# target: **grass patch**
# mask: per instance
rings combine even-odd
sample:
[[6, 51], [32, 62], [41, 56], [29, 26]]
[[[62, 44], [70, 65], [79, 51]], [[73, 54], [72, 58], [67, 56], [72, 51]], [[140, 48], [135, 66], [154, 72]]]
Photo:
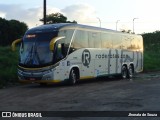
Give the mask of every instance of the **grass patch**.
[[17, 78], [17, 72], [18, 56], [18, 51], [16, 52], [12, 52], [10, 47], [0, 47], [0, 88], [2, 88], [4, 86], [8, 85], [8, 83], [14, 84], [16, 83], [18, 79]]
[[144, 51], [144, 71], [159, 71], [160, 69], [160, 54], [156, 51]]

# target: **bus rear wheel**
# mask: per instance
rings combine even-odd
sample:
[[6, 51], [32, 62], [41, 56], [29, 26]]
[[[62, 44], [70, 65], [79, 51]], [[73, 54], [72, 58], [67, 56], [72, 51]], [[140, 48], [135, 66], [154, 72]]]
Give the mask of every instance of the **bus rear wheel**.
[[122, 70], [121, 75], [122, 79], [126, 79], [128, 74], [128, 71], [126, 66], [122, 66]]
[[130, 65], [128, 69], [128, 76], [126, 77], [130, 78], [133, 78], [134, 71], [133, 66]]
[[76, 84], [77, 80], [77, 76], [75, 70], [73, 68], [70, 72], [69, 81], [69, 85], [73, 85]]

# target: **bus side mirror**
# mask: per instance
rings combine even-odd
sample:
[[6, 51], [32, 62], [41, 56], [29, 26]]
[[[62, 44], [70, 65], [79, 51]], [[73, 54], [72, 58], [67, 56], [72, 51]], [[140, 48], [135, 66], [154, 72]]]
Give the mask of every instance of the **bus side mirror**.
[[16, 39], [18, 40], [14, 40], [12, 43], [11, 48], [12, 46], [12, 51], [15, 51], [16, 49], [16, 45], [22, 41], [22, 39]]
[[55, 46], [56, 42], [66, 37], [63, 36], [61, 37], [57, 37], [53, 38], [50, 42], [50, 46], [48, 47], [50, 47], [50, 51], [54, 51]]

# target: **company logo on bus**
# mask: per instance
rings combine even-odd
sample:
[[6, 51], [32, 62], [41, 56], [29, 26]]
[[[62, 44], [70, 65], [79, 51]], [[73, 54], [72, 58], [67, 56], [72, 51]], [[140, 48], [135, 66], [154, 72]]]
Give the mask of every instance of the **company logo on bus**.
[[91, 59], [91, 55], [88, 49], [85, 49], [82, 54], [82, 62], [84, 66], [89, 67], [89, 66]]

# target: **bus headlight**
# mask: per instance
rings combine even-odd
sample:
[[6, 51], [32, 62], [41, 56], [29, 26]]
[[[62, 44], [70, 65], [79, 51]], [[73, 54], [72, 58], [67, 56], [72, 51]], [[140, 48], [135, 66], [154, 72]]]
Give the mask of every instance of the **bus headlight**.
[[45, 71], [45, 73], [43, 75], [42, 80], [53, 80], [53, 73], [50, 69], [49, 71]]

